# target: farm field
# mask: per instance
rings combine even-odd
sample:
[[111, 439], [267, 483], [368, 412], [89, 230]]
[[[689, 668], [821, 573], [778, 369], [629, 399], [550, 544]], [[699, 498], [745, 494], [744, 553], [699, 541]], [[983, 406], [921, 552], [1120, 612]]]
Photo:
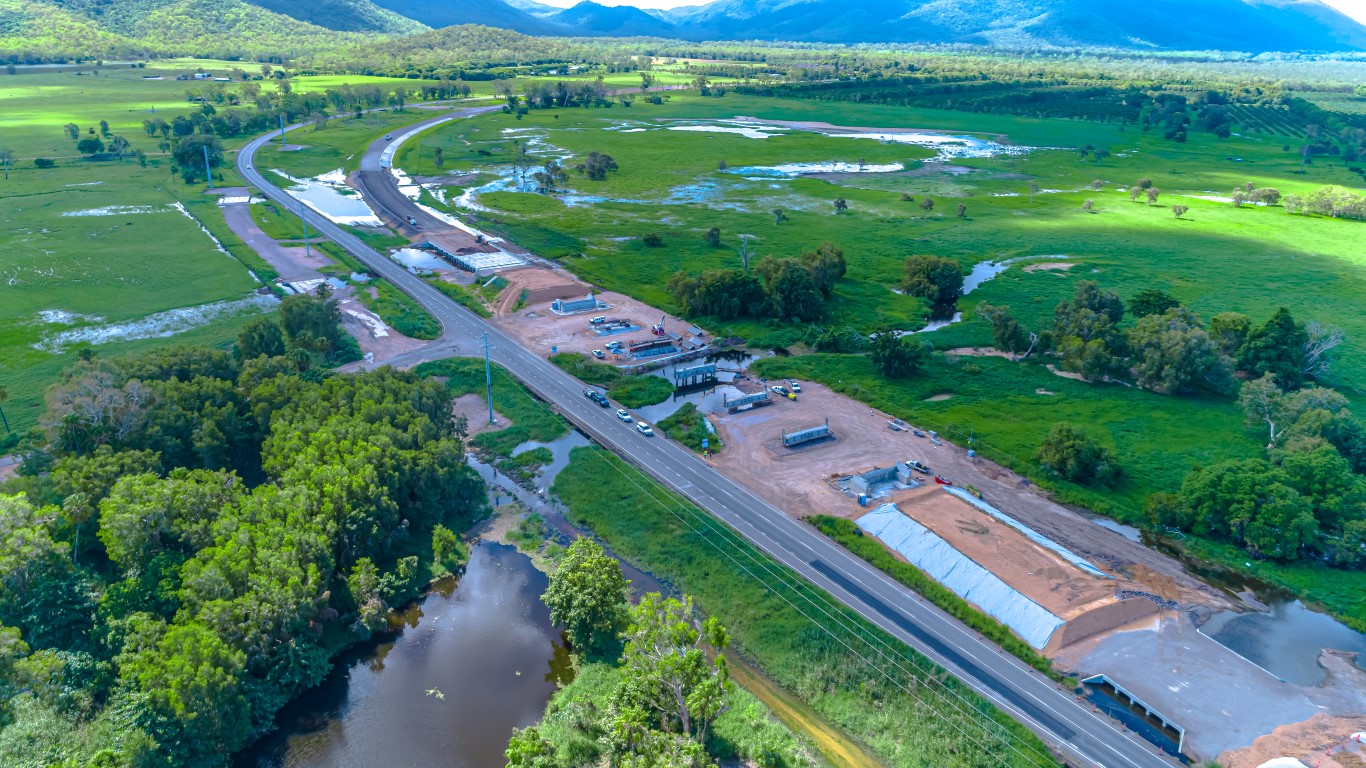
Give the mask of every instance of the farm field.
[[[938, 350], [990, 345], [990, 328], [970, 312], [978, 301], [1010, 305], [1026, 327], [1038, 328], [1083, 279], [1127, 299], [1150, 287], [1166, 291], [1206, 319], [1225, 311], [1240, 311], [1259, 324], [1284, 305], [1298, 318], [1343, 327], [1348, 343], [1327, 382], [1345, 385], [1366, 377], [1366, 317], [1359, 312], [1359, 297], [1366, 294], [1366, 260], [1354, 245], [1357, 221], [1287, 215], [1279, 206], [1231, 206], [1225, 196], [1246, 182], [1292, 194], [1360, 180], [1339, 161], [1321, 158], [1300, 173], [1300, 156], [1284, 147], [1294, 139], [1266, 130], [1224, 141], [1194, 132], [1184, 145], [1114, 124], [735, 96], [715, 99], [677, 93], [662, 106], [638, 102], [631, 109], [532, 111], [520, 119], [499, 113], [435, 129], [404, 146], [400, 165], [441, 147], [451, 182], [437, 195], [484, 226], [561, 263], [582, 278], [669, 311], [680, 311], [666, 285], [673, 273], [740, 268], [739, 234], [752, 237], [758, 257], [795, 256], [829, 241], [842, 250], [849, 266], [817, 324], [696, 318], [719, 335], [744, 337], [751, 346], [805, 350], [821, 329], [848, 327], [865, 334], [887, 326], [908, 330], [923, 327], [930, 311], [922, 301], [899, 293], [904, 259], [916, 253], [950, 257], [967, 270], [983, 262], [1023, 258], [958, 302], [967, 320], [923, 335]], [[893, 415], [935, 428], [963, 444], [971, 433], [980, 451], [1058, 491], [1062, 499], [1132, 522], [1141, 521], [1144, 501], [1151, 493], [1175, 491], [1190, 468], [1259, 454], [1261, 444], [1229, 398], [1163, 396], [1118, 385], [1092, 385], [1058, 377], [1041, 363], [940, 355], [910, 381], [887, 381], [861, 355], [798, 356], [764, 360], [761, 373], [817, 380]], [[1053, 423], [1087, 424], [1118, 454], [1124, 477], [1114, 489], [1097, 490], [1039, 476], [1033, 454]], [[826, 123], [868, 131], [923, 128], [963, 138], [936, 162], [934, 143], [908, 144], [796, 129]], [[570, 169], [560, 191], [540, 195], [529, 175], [550, 158]], [[619, 167], [594, 182], [572, 170], [590, 151], [609, 154]], [[1141, 177], [1162, 191], [1157, 205], [1130, 202], [1127, 187]], [[844, 163], [818, 176], [784, 173], [778, 165]], [[511, 165], [517, 141], [533, 156], [526, 182]], [[1113, 153], [1098, 162], [1072, 148], [1089, 144]], [[720, 248], [705, 242], [712, 227], [721, 229]], [[1179, 220], [1169, 207], [1176, 202], [1190, 208]], [[836, 214], [835, 199], [844, 199], [848, 210]]]
[[[0, 147], [15, 153], [8, 178], [0, 182], [0, 361], [0, 384], [9, 394], [4, 409], [16, 434], [36, 425], [44, 393], [75, 352], [87, 347], [101, 355], [115, 355], [168, 343], [226, 344], [252, 315], [272, 311], [269, 300], [246, 300], [259, 285], [249, 269], [271, 278], [273, 271], [229, 231], [204, 182], [184, 185], [160, 145], [162, 138], [143, 131], [143, 119], [171, 120], [194, 110], [185, 93], [204, 84], [174, 78], [201, 69], [224, 76], [232, 66], [255, 71], [257, 64], [196, 59], [150, 61], [144, 68], [113, 65], [73, 72], [48, 72], [10, 77], [0, 95]], [[291, 138], [308, 146], [295, 154], [274, 152], [289, 172], [310, 176], [336, 169], [384, 130], [425, 117], [425, 111], [412, 110], [333, 120], [324, 131], [302, 130]], [[147, 156], [145, 167], [134, 158], [93, 162], [82, 158], [62, 126], [75, 122], [83, 136], [101, 136], [100, 120], [106, 121], [111, 136], [122, 136]], [[216, 187], [240, 183], [231, 167], [231, 152], [248, 137], [223, 138], [227, 158]], [[279, 236], [302, 236], [298, 224], [267, 213], [263, 224]], [[291, 79], [295, 90], [319, 90], [339, 84], [327, 77]], [[192, 319], [163, 313], [203, 305], [211, 308]], [[404, 82], [392, 78], [347, 78], [346, 82]], [[52, 158], [52, 168], [35, 168], [34, 158]], [[70, 334], [62, 345], [44, 343], [64, 331]], [[212, 83], [235, 91], [241, 83]], [[194, 218], [175, 210], [182, 203]], [[214, 237], [232, 253], [218, 250]]]
[[[175, 336], [177, 342], [196, 340], [211, 346], [232, 339], [244, 318], [269, 308], [269, 303], [251, 297], [259, 285], [242, 263], [220, 250], [196, 222], [175, 208], [177, 197], [168, 187], [164, 169], [154, 164], [143, 170], [132, 160], [121, 164], [76, 166], [43, 172], [30, 169], [11, 173], [11, 180], [0, 194], [0, 349], [0, 379], [11, 397], [5, 406], [14, 430], [31, 428], [42, 411], [42, 395], [74, 351], [90, 345], [104, 356], [146, 347], [178, 330], [197, 329], [192, 336]], [[197, 306], [184, 317], [162, 314]], [[143, 338], [135, 345], [120, 341]]]

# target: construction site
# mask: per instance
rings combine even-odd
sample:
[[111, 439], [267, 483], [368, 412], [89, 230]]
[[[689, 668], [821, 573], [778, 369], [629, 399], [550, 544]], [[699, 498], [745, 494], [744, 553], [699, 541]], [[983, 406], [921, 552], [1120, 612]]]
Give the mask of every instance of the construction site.
[[[1321, 712], [1342, 716], [1366, 711], [1366, 675], [1347, 657], [1325, 651], [1319, 662], [1328, 673], [1319, 683], [1305, 684], [1278, 679], [1199, 630], [1208, 617], [1250, 608], [1242, 600], [1199, 579], [1171, 558], [1059, 504], [1029, 480], [943, 440], [814, 383], [801, 383], [795, 400], [772, 391], [792, 387], [753, 379], [719, 387], [720, 396], [702, 401], [724, 449], [711, 460], [715, 468], [798, 519], [823, 514], [848, 518], [897, 558], [915, 566], [1010, 629], [1064, 670], [1080, 677], [1086, 698], [1162, 748], [1206, 760]], [[1258, 764], [1237, 760], [1224, 765], [1253, 768]]]
[[502, 271], [501, 275], [508, 283], [495, 302], [493, 323], [531, 350], [543, 355], [572, 352], [590, 356], [604, 363], [621, 367], [646, 369], [698, 358], [710, 347], [710, 337], [703, 329], [622, 294], [597, 291], [561, 270], [537, 265]]

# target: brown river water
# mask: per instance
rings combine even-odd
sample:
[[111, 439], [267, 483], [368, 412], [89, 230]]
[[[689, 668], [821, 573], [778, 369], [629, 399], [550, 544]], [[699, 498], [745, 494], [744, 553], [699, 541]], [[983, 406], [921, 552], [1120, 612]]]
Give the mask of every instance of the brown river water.
[[399, 615], [399, 629], [343, 654], [327, 679], [286, 706], [277, 719], [277, 729], [234, 758], [234, 768], [427, 768], [486, 768], [505, 764], [504, 753], [512, 729], [537, 723], [552, 692], [572, 674], [569, 656], [540, 598], [548, 583], [545, 575], [534, 569], [529, 558], [506, 545], [482, 543], [475, 545], [463, 576], [447, 581]]

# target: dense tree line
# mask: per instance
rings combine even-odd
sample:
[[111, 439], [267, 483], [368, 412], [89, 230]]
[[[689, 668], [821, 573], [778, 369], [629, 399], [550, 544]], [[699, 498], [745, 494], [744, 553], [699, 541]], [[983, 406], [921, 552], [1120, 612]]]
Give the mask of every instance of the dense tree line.
[[[1250, 427], [1267, 439], [1266, 458], [1225, 461], [1191, 471], [1176, 494], [1155, 494], [1146, 505], [1151, 523], [1242, 546], [1252, 555], [1282, 561], [1311, 557], [1339, 567], [1359, 568], [1366, 564], [1366, 428], [1350, 414], [1346, 397], [1311, 382], [1327, 373], [1344, 339], [1341, 331], [1315, 322], [1301, 323], [1282, 307], [1259, 326], [1236, 311], [1218, 314], [1207, 324], [1169, 295], [1149, 288], [1133, 297], [1126, 308], [1137, 319], [1121, 328], [1126, 303], [1089, 280], [1080, 282], [1071, 298], [1058, 303], [1052, 322], [1035, 333], [1027, 332], [1006, 307], [979, 305], [976, 312], [991, 325], [995, 346], [1018, 358], [1040, 350], [1058, 357], [1063, 368], [1091, 379], [1130, 379], [1139, 387], [1172, 395], [1203, 390], [1218, 395], [1236, 395]], [[1106, 484], [1118, 476], [1118, 464], [1110, 450], [1075, 426], [1060, 424], [1048, 435], [1035, 458], [1042, 471], [1079, 484]]]
[[422, 586], [440, 564], [422, 565], [430, 551], [447, 560], [457, 548], [449, 529], [466, 525], [482, 508], [482, 485], [463, 460], [464, 423], [452, 417], [452, 399], [443, 384], [387, 369], [351, 376], [308, 376], [295, 352], [335, 336], [327, 301], [300, 297], [285, 315], [283, 329], [258, 322], [244, 331], [237, 353], [178, 347], [130, 358], [80, 361], [52, 390], [43, 429], [26, 440], [24, 474], [0, 489], [0, 691], [0, 763], [46, 755], [44, 764], [79, 766], [215, 766], [269, 727], [282, 704], [323, 679], [339, 638], [364, 638], [381, 624], [384, 611]]
[[824, 304], [832, 295], [837, 281], [844, 276], [847, 267], [843, 252], [832, 244], [826, 243], [797, 257], [770, 257], [759, 260], [750, 272], [748, 258], [742, 253], [742, 270], [713, 269], [696, 276], [680, 270], [669, 280], [668, 288], [681, 312], [692, 317], [709, 316], [724, 320], [746, 317], [795, 322], [809, 322], [819, 319], [824, 314]]

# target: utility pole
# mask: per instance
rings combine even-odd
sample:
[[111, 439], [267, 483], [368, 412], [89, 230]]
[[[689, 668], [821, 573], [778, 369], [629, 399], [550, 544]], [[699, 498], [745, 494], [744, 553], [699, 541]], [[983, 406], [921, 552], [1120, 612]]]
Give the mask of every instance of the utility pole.
[[493, 426], [494, 422], [491, 389], [491, 367], [489, 359], [489, 347], [488, 334], [486, 331], [483, 335], [486, 368], [486, 395], [488, 404], [489, 416], [489, 424]]
[[202, 144], [201, 147], [203, 153], [206, 171], [206, 175], [210, 189], [214, 188], [209, 156], [207, 149], [207, 144]]
[[305, 251], [306, 257], [311, 256], [308, 233], [308, 224], [305, 215], [305, 205], [301, 200], [299, 204], [300, 217], [303, 225]]
[[286, 147], [284, 125], [283, 118], [283, 114], [279, 114], [279, 125], [281, 144], [281, 151], [284, 151]]

